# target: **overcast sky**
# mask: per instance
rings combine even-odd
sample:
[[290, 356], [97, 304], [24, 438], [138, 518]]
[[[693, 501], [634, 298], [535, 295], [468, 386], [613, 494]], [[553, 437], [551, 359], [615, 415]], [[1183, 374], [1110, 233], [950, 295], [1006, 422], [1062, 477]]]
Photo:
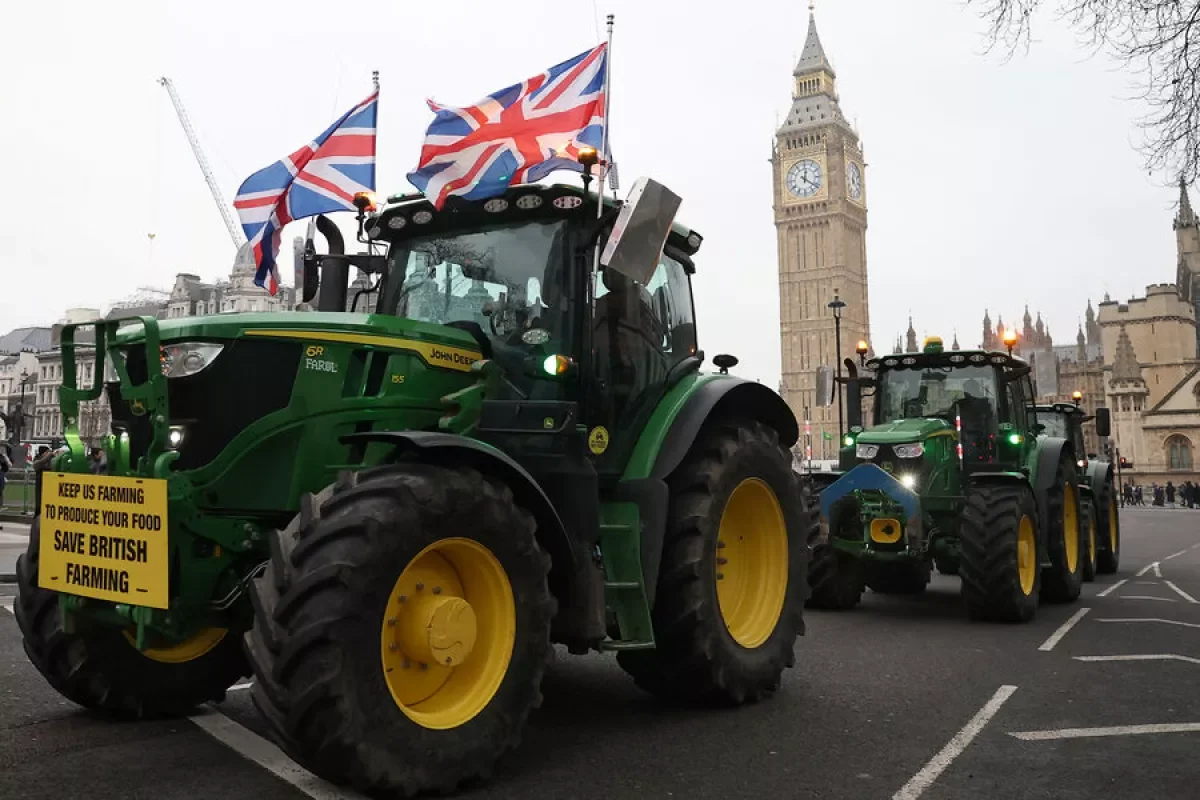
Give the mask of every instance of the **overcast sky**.
[[[71, 0], [49, 4], [17, 0], [8, 6], [0, 62], [0, 145], [8, 155], [0, 204], [0, 328], [52, 323], [69, 307], [103, 307], [142, 286], [169, 288], [177, 271], [212, 279], [228, 272], [234, 250], [158, 76], [173, 78], [194, 122], [228, 203], [245, 176], [301, 146], [370, 91], [370, 70], [381, 70], [378, 176], [380, 194], [406, 190], [429, 115], [424, 97], [460, 106], [574, 55], [600, 41], [604, 13], [615, 13], [611, 133], [626, 190], [638, 175], [651, 175], [683, 196], [680, 219], [706, 235], [695, 280], [701, 343], [707, 353], [732, 352], [742, 359], [737, 372], [776, 386], [779, 374], [777, 271], [768, 158], [776, 119], [790, 104], [791, 71], [805, 39], [808, 3], [749, 0], [710, 14], [683, 0], [608, 0], [337, 4], [326, 2], [125, 2], [118, 6]], [[820, 34], [837, 71], [843, 110], [862, 135], [868, 166], [870, 311], [876, 348], [887, 349], [913, 313], [918, 331], [978, 345], [983, 308], [1014, 322], [1025, 308], [1041, 309], [1057, 341], [1070, 343], [1088, 297], [1126, 299], [1150, 283], [1174, 279], [1174, 239], [1170, 225], [1177, 197], [1166, 176], [1148, 174], [1134, 148], [1141, 108], [1130, 76], [1103, 56], [1090, 57], [1051, 16], [1042, 20], [1033, 52], [1008, 61], [983, 54], [983, 23], [958, 0], [818, 0], [816, 12]]]

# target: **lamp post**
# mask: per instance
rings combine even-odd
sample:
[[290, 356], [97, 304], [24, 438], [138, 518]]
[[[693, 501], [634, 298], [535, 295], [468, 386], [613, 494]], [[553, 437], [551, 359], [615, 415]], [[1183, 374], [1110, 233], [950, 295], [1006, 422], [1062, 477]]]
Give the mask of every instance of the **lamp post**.
[[21, 373], [20, 380], [21, 393], [20, 394], [20, 403], [17, 411], [15, 429], [17, 447], [22, 446], [22, 441], [24, 437], [25, 398], [26, 388], [28, 383], [33, 377], [28, 371], [23, 369]]
[[840, 325], [842, 309], [847, 305], [839, 297], [837, 288], [835, 291], [835, 297], [826, 306], [832, 310], [835, 323], [835, 363], [838, 406], [838, 421], [839, 425], [838, 445], [840, 449], [844, 430], [842, 386], [841, 382], [842, 374], [840, 339]]

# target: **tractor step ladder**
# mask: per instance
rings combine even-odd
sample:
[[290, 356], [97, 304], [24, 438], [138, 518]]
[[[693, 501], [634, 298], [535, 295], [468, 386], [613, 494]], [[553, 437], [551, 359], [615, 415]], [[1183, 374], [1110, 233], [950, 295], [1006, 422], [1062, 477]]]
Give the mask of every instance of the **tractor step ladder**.
[[600, 527], [600, 543], [605, 579], [604, 584], [606, 607], [615, 613], [621, 639], [605, 638], [600, 648], [607, 651], [651, 649], [655, 646], [652, 622], [642, 574], [639, 531], [640, 525], [636, 505], [621, 503], [607, 503], [602, 506], [602, 523]]

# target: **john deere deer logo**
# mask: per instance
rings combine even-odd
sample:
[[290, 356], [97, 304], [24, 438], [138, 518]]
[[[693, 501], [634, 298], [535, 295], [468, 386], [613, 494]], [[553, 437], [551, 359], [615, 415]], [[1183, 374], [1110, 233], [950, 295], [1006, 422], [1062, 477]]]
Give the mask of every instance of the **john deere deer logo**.
[[143, 401], [139, 399], [129, 401], [129, 406], [132, 413], [136, 416], [141, 416], [146, 414], [147, 410]]

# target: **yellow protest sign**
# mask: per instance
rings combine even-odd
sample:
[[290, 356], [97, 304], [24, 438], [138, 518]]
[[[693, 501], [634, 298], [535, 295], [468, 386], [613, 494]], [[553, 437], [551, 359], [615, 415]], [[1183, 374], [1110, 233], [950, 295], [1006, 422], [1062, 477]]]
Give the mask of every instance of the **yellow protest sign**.
[[44, 589], [109, 601], [166, 609], [169, 604], [169, 573], [167, 491], [166, 480], [48, 472], [43, 474], [38, 583]]

